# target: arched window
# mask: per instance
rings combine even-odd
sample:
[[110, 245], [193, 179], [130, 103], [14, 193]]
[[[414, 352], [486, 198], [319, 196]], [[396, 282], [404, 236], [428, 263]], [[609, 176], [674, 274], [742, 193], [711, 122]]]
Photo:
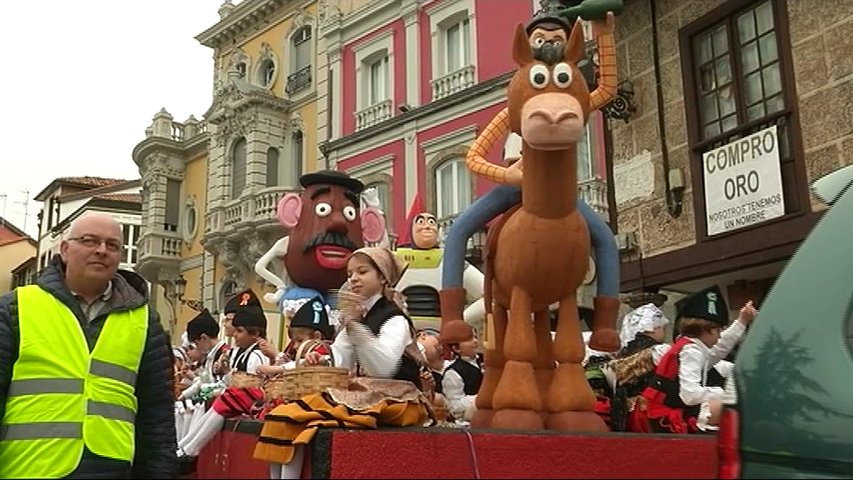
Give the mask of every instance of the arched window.
[[470, 176], [463, 157], [454, 157], [442, 163], [435, 169], [436, 205], [436, 216], [441, 219], [457, 215], [471, 203], [472, 192]]
[[389, 210], [389, 188], [387, 183], [383, 182], [373, 182], [365, 186], [365, 189], [371, 188], [375, 188], [377, 192], [380, 204], [380, 208], [385, 214], [386, 218], [391, 218], [391, 214]]
[[269, 187], [277, 186], [279, 183], [279, 153], [276, 148], [270, 147], [267, 151], [266, 178], [266, 186]]
[[291, 142], [292, 154], [292, 174], [291, 185], [295, 187], [298, 183], [303, 171], [304, 159], [304, 140], [303, 133], [298, 130], [292, 134]]
[[247, 147], [245, 138], [240, 137], [234, 144], [232, 148], [231, 163], [231, 198], [236, 199], [240, 197], [246, 185], [246, 165]]
[[227, 280], [222, 284], [220, 292], [218, 306], [219, 304], [219, 311], [222, 312], [227, 302], [237, 291], [237, 283], [231, 280]]

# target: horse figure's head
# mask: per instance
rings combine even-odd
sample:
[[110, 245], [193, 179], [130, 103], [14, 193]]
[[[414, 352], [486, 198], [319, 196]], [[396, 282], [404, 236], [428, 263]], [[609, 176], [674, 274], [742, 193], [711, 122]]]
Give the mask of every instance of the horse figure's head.
[[586, 55], [582, 27], [579, 20], [574, 26], [566, 44], [549, 45], [533, 50], [524, 28], [520, 23], [516, 28], [513, 46], [513, 57], [519, 68], [508, 86], [508, 107], [511, 131], [521, 135], [530, 147], [539, 150], [563, 150], [578, 142], [582, 136], [591, 110], [589, 89], [577, 64]]

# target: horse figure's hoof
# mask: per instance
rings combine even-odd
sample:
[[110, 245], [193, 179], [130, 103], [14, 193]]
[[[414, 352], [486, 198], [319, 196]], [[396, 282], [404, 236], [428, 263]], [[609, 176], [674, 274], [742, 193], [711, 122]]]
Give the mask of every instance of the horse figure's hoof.
[[531, 410], [507, 409], [496, 411], [493, 416], [491, 424], [492, 428], [500, 429], [521, 430], [543, 430], [545, 426], [543, 421], [543, 417], [539, 412]]
[[472, 428], [491, 428], [491, 425], [494, 414], [494, 410], [488, 409], [477, 409], [474, 413], [470, 422]]
[[546, 428], [552, 430], [574, 432], [608, 432], [609, 429], [602, 418], [594, 412], [586, 411], [579, 412], [568, 411], [562, 412], [550, 413], [546, 422]]
[[607, 328], [603, 328], [593, 332], [588, 344], [589, 348], [595, 350], [603, 352], [617, 352], [621, 347], [621, 343], [618, 332], [614, 329]]

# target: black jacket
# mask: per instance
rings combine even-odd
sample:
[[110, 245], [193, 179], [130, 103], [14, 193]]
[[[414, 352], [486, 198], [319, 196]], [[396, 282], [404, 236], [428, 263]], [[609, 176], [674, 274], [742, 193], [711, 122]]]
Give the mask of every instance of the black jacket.
[[[135, 427], [136, 437], [135, 458], [132, 467], [127, 463], [98, 456], [86, 449], [77, 468], [69, 477], [90, 478], [154, 478], [173, 478], [177, 475], [176, 438], [172, 381], [172, 355], [170, 343], [160, 323], [156, 311], [150, 307], [148, 333], [136, 381], [136, 393], [138, 404]], [[93, 322], [88, 322], [77, 301], [64, 281], [64, 267], [58, 255], [42, 273], [36, 283], [71, 309], [84, 329], [91, 352], [110, 311], [120, 311], [140, 307], [149, 301], [145, 280], [133, 272], [121, 271], [114, 277], [112, 296], [109, 303], [114, 307], [104, 309]], [[17, 361], [20, 341], [17, 296], [13, 291], [0, 297], [0, 420], [4, 416], [13, 365]], [[39, 472], [33, 472], [35, 478]]]

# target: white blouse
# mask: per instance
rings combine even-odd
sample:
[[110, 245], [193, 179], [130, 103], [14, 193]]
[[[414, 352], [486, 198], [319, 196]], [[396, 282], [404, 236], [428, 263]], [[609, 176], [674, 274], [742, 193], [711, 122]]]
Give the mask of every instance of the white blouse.
[[[340, 331], [331, 346], [334, 359], [336, 366], [352, 370], [357, 362], [368, 376], [378, 378], [391, 378], [397, 373], [405, 349], [413, 340], [407, 319], [401, 315], [396, 315], [387, 320], [381, 327], [378, 335], [374, 335], [367, 326], [360, 322], [347, 322], [346, 327]], [[366, 313], [370, 310], [381, 297], [378, 293], [363, 303]]]

